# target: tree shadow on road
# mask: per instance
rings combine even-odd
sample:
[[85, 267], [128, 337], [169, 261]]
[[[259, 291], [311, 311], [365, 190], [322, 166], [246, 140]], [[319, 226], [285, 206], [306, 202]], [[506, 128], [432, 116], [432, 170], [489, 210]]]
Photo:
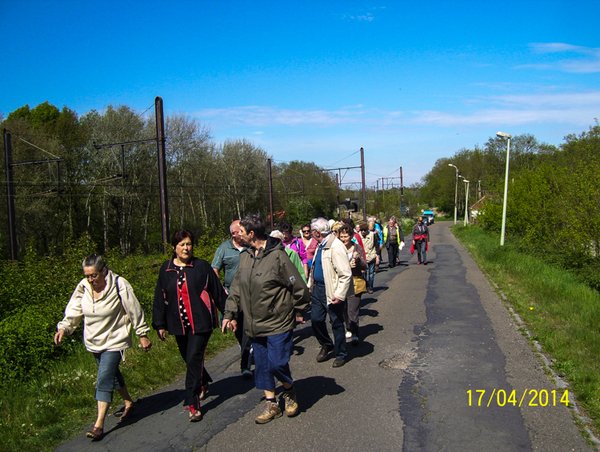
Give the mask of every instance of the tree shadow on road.
[[341, 394], [345, 389], [336, 383], [335, 379], [323, 376], [314, 376], [306, 378], [293, 381], [299, 397], [299, 404], [301, 412], [303, 412], [309, 409], [321, 399], [326, 396]]

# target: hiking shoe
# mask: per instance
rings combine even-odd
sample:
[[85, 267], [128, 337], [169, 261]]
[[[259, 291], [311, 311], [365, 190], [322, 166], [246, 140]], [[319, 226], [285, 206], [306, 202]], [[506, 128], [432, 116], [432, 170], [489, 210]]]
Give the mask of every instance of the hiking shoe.
[[193, 405], [189, 406], [191, 407], [185, 409], [185, 410], [189, 410], [189, 421], [192, 422], [197, 422], [201, 420], [202, 418], [202, 414], [200, 410], [195, 409]]
[[333, 347], [323, 345], [320, 350], [316, 358], [317, 362], [322, 362], [326, 360], [329, 353], [332, 351]]
[[334, 368], [342, 367], [345, 363], [346, 361], [343, 359], [336, 358], [333, 363], [332, 366]]
[[274, 419], [282, 416], [282, 412], [278, 404], [267, 400], [266, 403], [264, 412], [259, 416], [255, 419], [255, 423], [260, 424], [264, 424], [269, 422]]
[[284, 399], [285, 403], [285, 412], [288, 417], [295, 416], [298, 412], [298, 404], [296, 398], [296, 394], [294, 388], [288, 391], [284, 390], [282, 394], [282, 398]]

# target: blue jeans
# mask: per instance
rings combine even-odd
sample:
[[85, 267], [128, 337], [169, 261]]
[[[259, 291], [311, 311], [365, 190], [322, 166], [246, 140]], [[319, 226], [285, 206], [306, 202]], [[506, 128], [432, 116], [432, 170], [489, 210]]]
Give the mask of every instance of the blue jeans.
[[121, 389], [125, 386], [125, 381], [119, 369], [119, 364], [122, 356], [120, 351], [106, 351], [98, 353], [93, 353], [95, 359], [98, 366], [97, 382], [96, 387], [96, 400], [101, 402], [112, 403], [113, 391]]
[[426, 255], [426, 251], [427, 243], [424, 239], [423, 241], [417, 241], [415, 247], [418, 253], [418, 262], [426, 262], [427, 258]]
[[[334, 304], [327, 304], [327, 299], [325, 289], [325, 285], [315, 283], [313, 290], [311, 304], [311, 322], [313, 331], [317, 339], [321, 346], [333, 347], [335, 355], [337, 359], [345, 359], [347, 355], [346, 344], [344, 319], [345, 301]], [[334, 337], [333, 343], [327, 331], [326, 321], [328, 313]]]
[[284, 383], [293, 384], [289, 362], [293, 344], [293, 330], [269, 336], [263, 336], [251, 338], [255, 361], [255, 370], [254, 375], [256, 388], [269, 391], [275, 391], [275, 378]]
[[376, 260], [372, 260], [374, 261], [368, 263], [367, 271], [365, 273], [365, 278], [367, 285], [367, 289], [369, 289], [373, 290], [374, 286], [374, 280], [375, 272]]

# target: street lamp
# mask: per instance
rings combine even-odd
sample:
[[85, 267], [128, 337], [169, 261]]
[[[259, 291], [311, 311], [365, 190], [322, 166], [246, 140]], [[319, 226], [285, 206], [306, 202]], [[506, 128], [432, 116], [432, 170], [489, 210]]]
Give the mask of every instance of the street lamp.
[[458, 223], [457, 222], [457, 194], [458, 182], [459, 172], [458, 168], [454, 165], [452, 164], [448, 164], [448, 166], [455, 168], [456, 172], [455, 191], [454, 220], [454, 224]]
[[502, 219], [501, 234], [500, 245], [504, 247], [505, 239], [506, 222], [507, 208], [507, 199], [509, 172], [510, 150], [510, 141], [512, 137], [511, 135], [503, 132], [497, 132], [496, 136], [508, 139], [507, 146], [506, 164], [505, 181], [504, 189], [503, 212]]
[[465, 197], [466, 195], [465, 206], [465, 213], [464, 226], [466, 226], [468, 222], [468, 213], [469, 209], [468, 205], [469, 187], [469, 180], [467, 180], [464, 178], [463, 177], [463, 182], [466, 183], [466, 192]]

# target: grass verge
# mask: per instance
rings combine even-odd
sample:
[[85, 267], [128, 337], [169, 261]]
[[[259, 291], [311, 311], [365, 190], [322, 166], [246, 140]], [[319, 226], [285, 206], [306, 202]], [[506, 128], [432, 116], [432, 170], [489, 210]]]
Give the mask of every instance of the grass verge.
[[534, 337], [543, 347], [543, 351], [555, 360], [553, 367], [556, 372], [565, 376], [570, 383], [578, 402], [592, 421], [592, 429], [596, 435], [600, 430], [600, 336], [598, 332], [600, 321], [600, 294], [581, 282], [573, 275], [562, 269], [544, 262], [538, 258], [528, 255], [523, 247], [513, 242], [500, 247], [498, 237], [490, 234], [477, 227], [454, 226], [452, 230], [463, 245], [468, 250], [484, 271], [488, 273], [506, 296], [508, 301], [527, 325]]
[[[52, 451], [61, 443], [79, 434], [95, 421], [97, 410], [97, 403], [94, 397], [97, 367], [92, 355], [82, 345], [65, 361], [52, 364], [43, 374], [31, 375], [26, 381], [14, 382], [0, 389], [0, 451]], [[126, 362], [120, 364], [129, 391], [134, 400], [153, 393], [177, 379], [185, 372], [185, 362], [181, 359], [174, 337], [161, 342], [153, 330], [149, 336], [153, 344], [152, 350], [146, 353], [137, 347], [139, 341], [134, 336], [134, 346], [125, 353]], [[232, 332], [225, 335], [215, 330], [207, 348], [207, 360], [237, 342]], [[116, 390], [109, 414], [122, 405], [122, 401]]]

